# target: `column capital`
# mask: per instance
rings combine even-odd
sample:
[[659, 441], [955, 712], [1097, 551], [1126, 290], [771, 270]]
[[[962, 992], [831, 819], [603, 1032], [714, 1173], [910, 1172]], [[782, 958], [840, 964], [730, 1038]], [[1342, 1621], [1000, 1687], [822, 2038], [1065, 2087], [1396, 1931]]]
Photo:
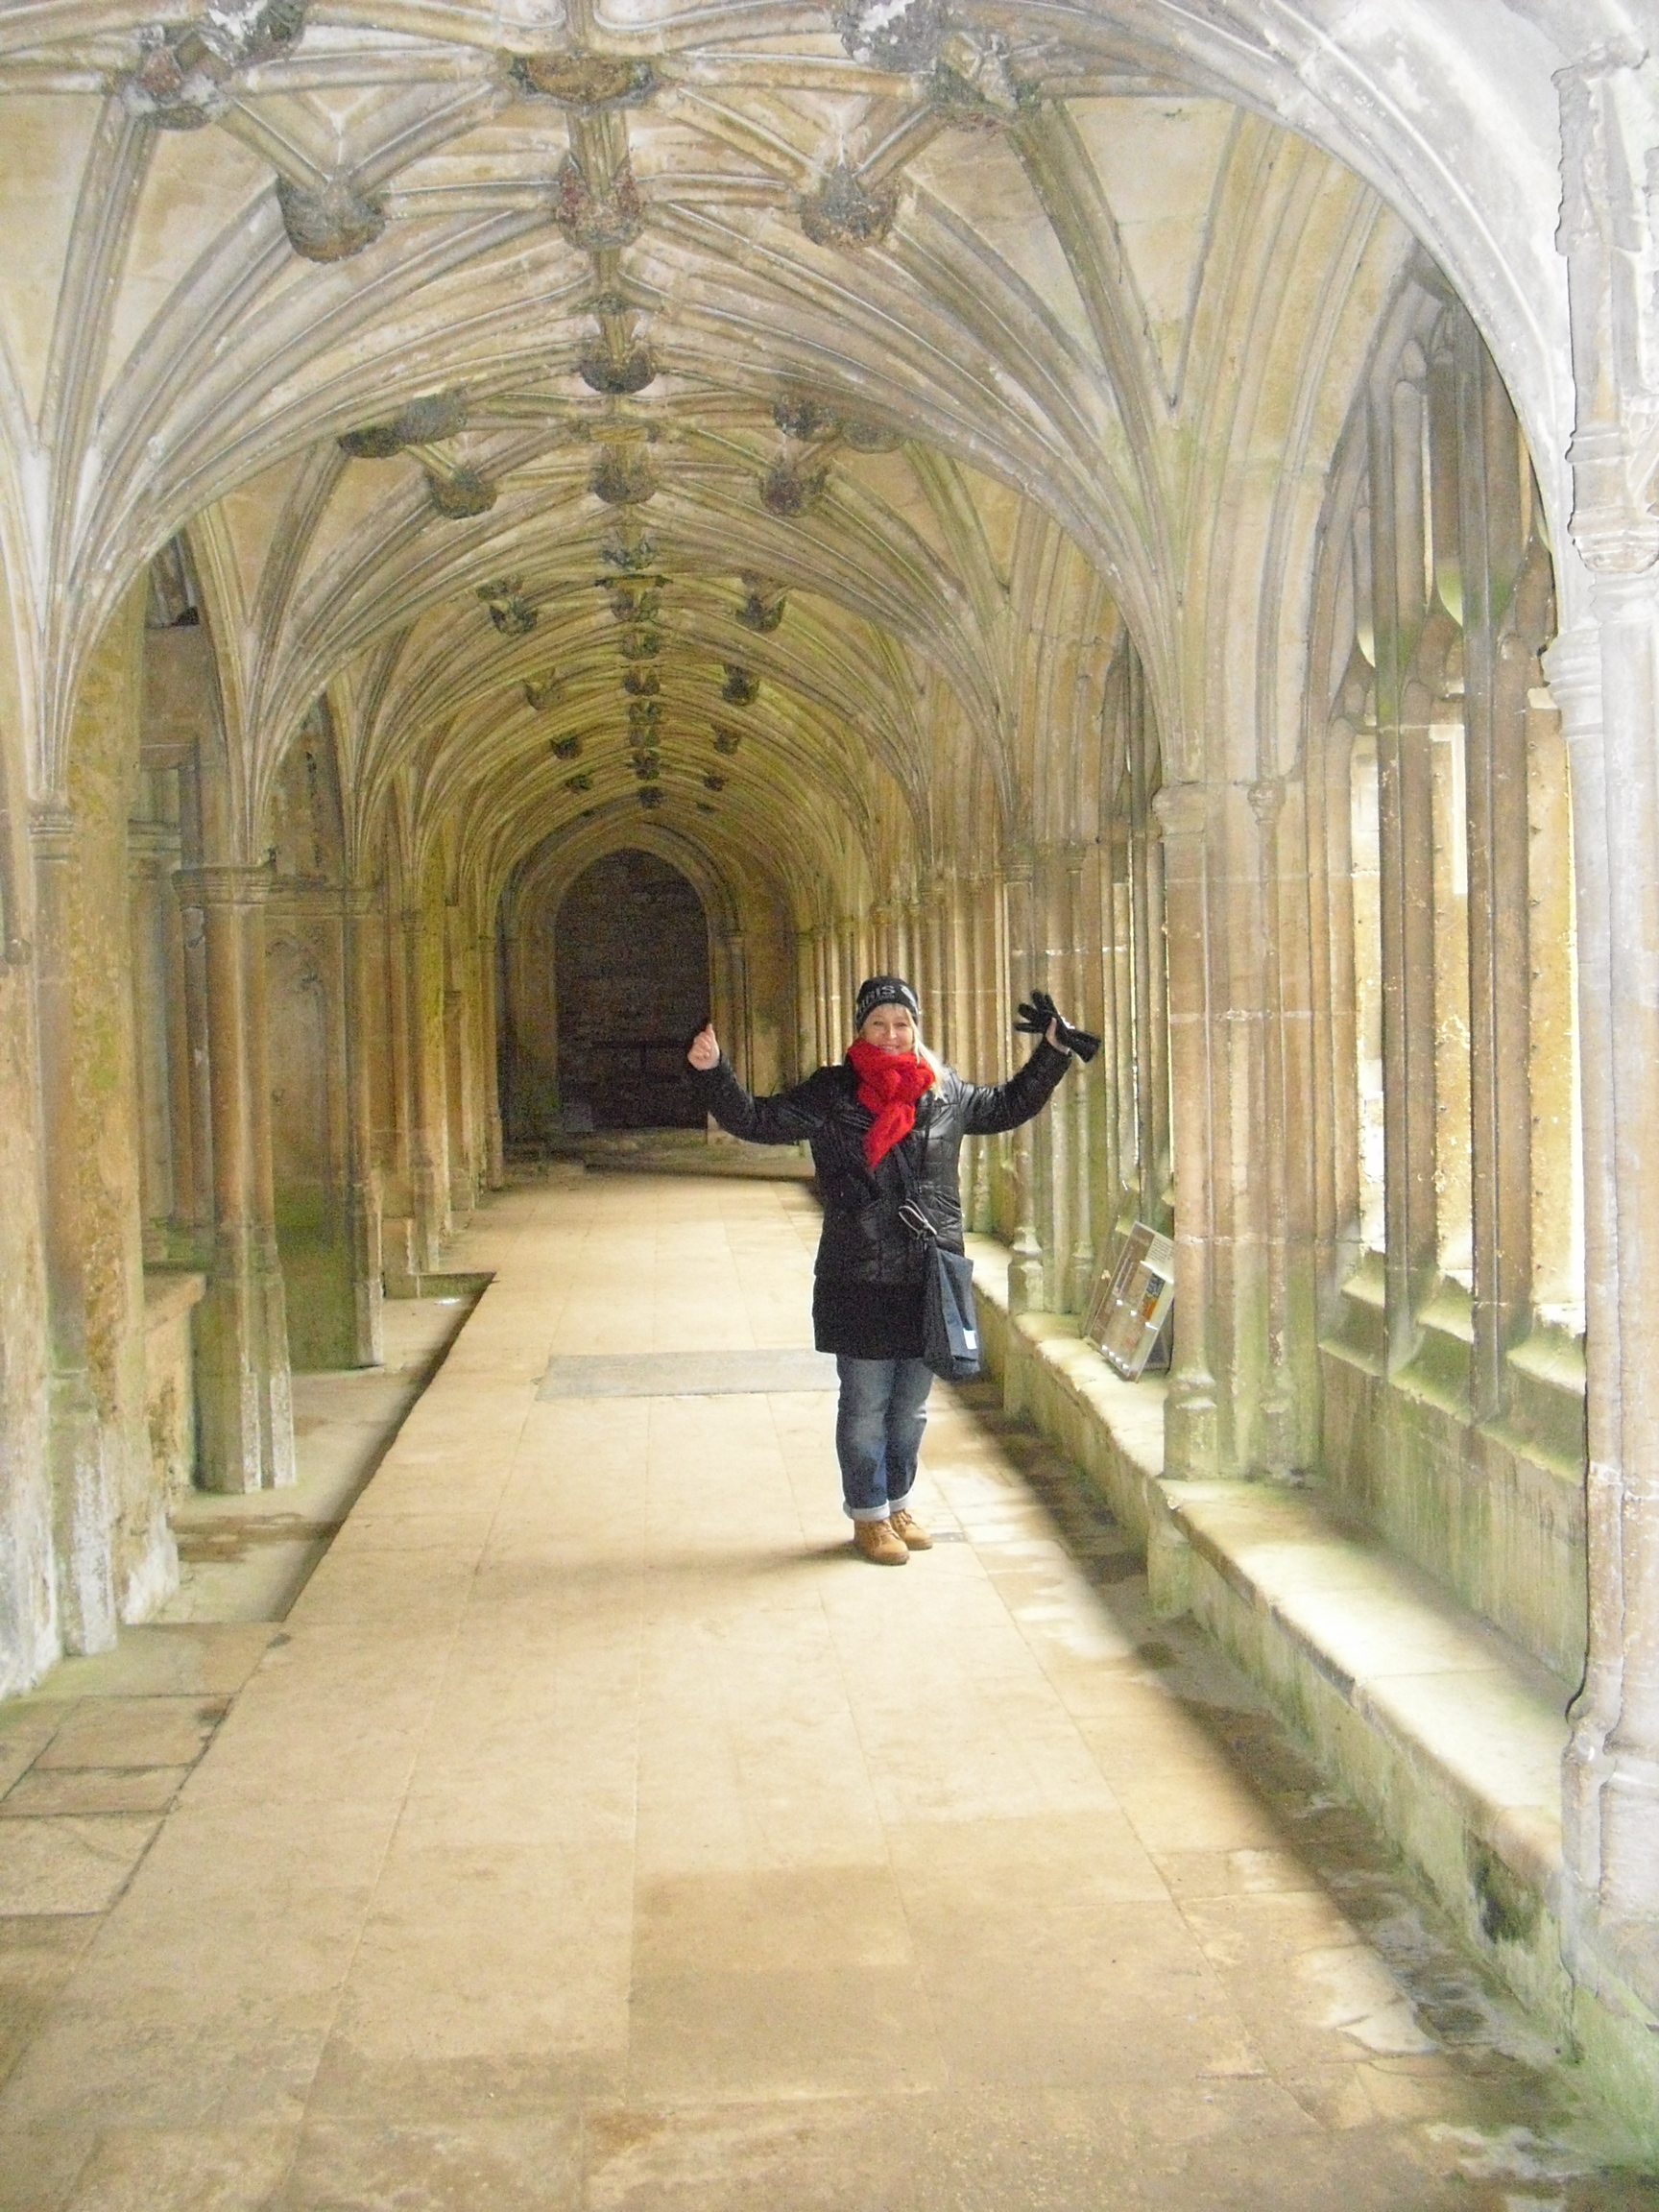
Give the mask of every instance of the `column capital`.
[[1153, 797], [1152, 807], [1165, 842], [1201, 838], [1207, 830], [1214, 805], [1215, 793], [1212, 785], [1196, 781], [1166, 783]]
[[264, 904], [273, 887], [273, 873], [267, 865], [233, 864], [180, 869], [175, 872], [173, 878], [180, 903], [187, 906], [252, 908]]
[[1570, 743], [1601, 734], [1601, 660], [1599, 628], [1594, 621], [1584, 621], [1561, 632], [1543, 653], [1542, 661], [1551, 691], [1561, 712], [1563, 734]]
[[1283, 776], [1259, 779], [1247, 787], [1247, 798], [1255, 818], [1263, 830], [1269, 830], [1282, 813], [1286, 798], [1286, 784]]
[[45, 861], [66, 860], [73, 857], [79, 831], [79, 820], [73, 810], [65, 806], [42, 805], [30, 810], [28, 825], [30, 842], [38, 859]]
[[177, 826], [165, 822], [145, 820], [130, 822], [128, 826], [128, 850], [130, 861], [147, 878], [174, 873], [180, 848], [180, 836]]

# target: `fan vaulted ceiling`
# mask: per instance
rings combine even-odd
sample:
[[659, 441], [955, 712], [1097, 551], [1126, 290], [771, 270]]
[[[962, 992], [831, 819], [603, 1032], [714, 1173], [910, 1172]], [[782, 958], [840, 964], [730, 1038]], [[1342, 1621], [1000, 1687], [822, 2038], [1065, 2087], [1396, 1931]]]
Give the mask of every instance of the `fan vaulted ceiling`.
[[173, 9], [46, 0], [0, 19], [4, 218], [16, 278], [2, 297], [10, 564], [36, 580], [43, 781], [79, 653], [142, 561], [184, 529], [218, 643], [250, 847], [288, 742], [319, 699], [329, 703], [355, 834], [386, 805], [469, 846], [493, 881], [563, 826], [629, 808], [809, 878], [854, 843], [876, 865], [884, 807], [919, 827], [953, 780], [1012, 805], [1022, 752], [1088, 719], [1121, 618], [1157, 652], [1195, 443], [1238, 377], [1238, 297], [1261, 286], [1256, 215], [1273, 172], [1301, 163], [1331, 208], [1329, 255], [1351, 257], [1377, 203], [1330, 159], [1231, 104], [1198, 65], [1095, 11], [1028, 6], [746, 4], [228, 0]]

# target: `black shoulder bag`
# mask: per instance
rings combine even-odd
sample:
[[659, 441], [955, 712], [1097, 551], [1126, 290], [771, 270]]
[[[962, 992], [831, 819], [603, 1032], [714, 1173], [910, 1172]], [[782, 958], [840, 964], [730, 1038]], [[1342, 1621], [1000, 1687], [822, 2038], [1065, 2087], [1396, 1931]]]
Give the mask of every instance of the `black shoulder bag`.
[[906, 1229], [928, 1246], [929, 1254], [924, 1286], [923, 1357], [925, 1364], [943, 1381], [965, 1381], [980, 1373], [981, 1360], [971, 1260], [948, 1248], [919, 1199], [916, 1176], [900, 1143], [893, 1151], [907, 1194], [899, 1214]]

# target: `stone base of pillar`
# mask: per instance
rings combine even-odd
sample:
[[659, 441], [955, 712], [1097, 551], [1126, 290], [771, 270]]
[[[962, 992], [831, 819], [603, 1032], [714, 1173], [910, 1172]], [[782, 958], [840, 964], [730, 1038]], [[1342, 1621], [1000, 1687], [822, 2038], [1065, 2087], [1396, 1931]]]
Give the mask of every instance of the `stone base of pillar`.
[[352, 1191], [348, 1210], [348, 1240], [350, 1248], [354, 1304], [353, 1357], [357, 1366], [382, 1365], [384, 1354], [382, 1230], [377, 1189], [373, 1181]]
[[200, 1444], [199, 1481], [204, 1489], [233, 1494], [292, 1484], [297, 1479], [282, 1275], [274, 1252], [262, 1256], [222, 1255], [196, 1315], [196, 1373]]
[[1179, 1378], [1172, 1387], [1165, 1407], [1165, 1468], [1169, 1476], [1187, 1479], [1213, 1479], [1219, 1471], [1217, 1407], [1213, 1387], [1207, 1388], [1197, 1377]]
[[381, 1219], [381, 1271], [385, 1296], [392, 1298], [412, 1298], [420, 1295], [414, 1219], [407, 1214], [387, 1214]]
[[1042, 1252], [1035, 1248], [1023, 1251], [1016, 1244], [1009, 1263], [1008, 1282], [1010, 1310], [1015, 1313], [1045, 1310], [1046, 1295], [1045, 1269]]
[[87, 1376], [83, 1372], [54, 1375], [48, 1386], [49, 1457], [54, 1503], [57, 1613], [63, 1650], [73, 1654], [90, 1654], [110, 1648], [116, 1641], [117, 1618], [113, 1575], [114, 1488], [107, 1462], [108, 1444]]

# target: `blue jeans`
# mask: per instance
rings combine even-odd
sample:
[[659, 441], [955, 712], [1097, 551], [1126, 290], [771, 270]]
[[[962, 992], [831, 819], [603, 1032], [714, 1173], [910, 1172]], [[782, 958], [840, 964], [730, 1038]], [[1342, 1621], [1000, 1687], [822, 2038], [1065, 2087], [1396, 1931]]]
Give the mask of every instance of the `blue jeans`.
[[839, 1356], [837, 1359], [840, 1387], [836, 1425], [836, 1448], [843, 1479], [844, 1510], [854, 1521], [878, 1521], [905, 1503], [914, 1481], [933, 1374], [921, 1358], [867, 1359]]

